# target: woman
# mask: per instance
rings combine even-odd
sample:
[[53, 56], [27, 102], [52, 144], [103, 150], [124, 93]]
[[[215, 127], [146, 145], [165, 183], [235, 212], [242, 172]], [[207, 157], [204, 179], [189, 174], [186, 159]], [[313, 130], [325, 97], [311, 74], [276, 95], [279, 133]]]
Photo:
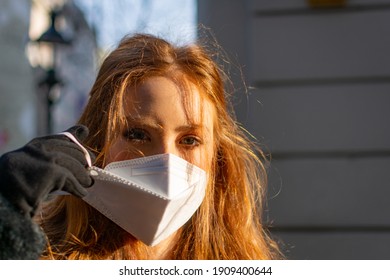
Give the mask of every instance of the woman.
[[[142, 34], [124, 38], [116, 49], [104, 60], [90, 95], [90, 99], [79, 123], [89, 128], [89, 136], [84, 127], [73, 128], [77, 132], [71, 131], [97, 156], [94, 165], [103, 168], [110, 164], [143, 157], [166, 155], [174, 155], [205, 171], [207, 178], [204, 197], [188, 221], [155, 246], [149, 246], [131, 234], [101, 210], [82, 198], [84, 188], [93, 183], [82, 176], [78, 180], [82, 186], [73, 189], [67, 186], [53, 189], [63, 189], [77, 195], [61, 196], [46, 204], [38, 220], [47, 236], [48, 244], [41, 258], [68, 259], [272, 259], [278, 257], [276, 246], [265, 232], [260, 219], [261, 201], [264, 197], [266, 178], [264, 167], [258, 156], [263, 154], [248, 139], [232, 117], [224, 88], [223, 73], [217, 66], [205, 49], [198, 45], [175, 47], [163, 40], [152, 36]], [[78, 158], [79, 164], [85, 165], [85, 160]], [[143, 213], [126, 213], [132, 217]]]

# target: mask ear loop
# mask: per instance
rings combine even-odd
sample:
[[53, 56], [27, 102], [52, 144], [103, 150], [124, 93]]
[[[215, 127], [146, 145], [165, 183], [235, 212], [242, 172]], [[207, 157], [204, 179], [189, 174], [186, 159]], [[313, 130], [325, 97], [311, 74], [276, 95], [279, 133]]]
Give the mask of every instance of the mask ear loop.
[[88, 166], [89, 170], [92, 166], [92, 162], [91, 157], [89, 153], [85, 147], [77, 140], [75, 136], [68, 132], [63, 132], [58, 134], [63, 135], [65, 135], [66, 136], [81, 148], [85, 156]]

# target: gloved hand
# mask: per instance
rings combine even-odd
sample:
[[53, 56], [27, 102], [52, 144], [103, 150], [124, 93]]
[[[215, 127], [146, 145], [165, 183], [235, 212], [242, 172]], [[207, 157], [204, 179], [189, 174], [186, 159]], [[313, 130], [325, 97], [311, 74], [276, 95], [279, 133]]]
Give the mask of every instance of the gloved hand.
[[[84, 154], [78, 145], [73, 142], [65, 135], [53, 135], [34, 139], [20, 149], [4, 154], [0, 159], [0, 194], [5, 198], [19, 211], [23, 214], [32, 217], [41, 202], [46, 199], [49, 193], [56, 190], [63, 190], [79, 197], [82, 197], [87, 194], [86, 188], [92, 185], [93, 181], [87, 170], [87, 162]], [[66, 130], [71, 133], [81, 142], [88, 136], [88, 129], [84, 126], [79, 125]], [[90, 153], [93, 159], [94, 154]]]

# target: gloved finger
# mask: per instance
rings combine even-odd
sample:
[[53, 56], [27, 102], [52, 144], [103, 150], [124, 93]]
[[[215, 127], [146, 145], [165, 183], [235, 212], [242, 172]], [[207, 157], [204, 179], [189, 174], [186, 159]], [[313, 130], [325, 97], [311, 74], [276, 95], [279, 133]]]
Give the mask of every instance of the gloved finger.
[[87, 189], [74, 183], [71, 179], [72, 178], [67, 178], [66, 181], [66, 186], [63, 190], [75, 196], [82, 198], [86, 196], [88, 194]]
[[[88, 162], [83, 150], [76, 144], [73, 142], [64, 141], [64, 142], [57, 146], [56, 149], [51, 152], [53, 157], [57, 157], [61, 159], [61, 157], [67, 156], [71, 156], [79, 162], [83, 164], [82, 165], [86, 167], [88, 166]], [[91, 160], [95, 160], [95, 155], [91, 156], [91, 152], [90, 154], [89, 152]]]
[[58, 172], [65, 172], [70, 177], [75, 178], [80, 185], [85, 188], [89, 187], [93, 184], [93, 180], [89, 173], [88, 169], [81, 163], [72, 157], [68, 156], [64, 156], [55, 160], [56, 164], [60, 167], [60, 171]]
[[[52, 136], [45, 136], [47, 137], [33, 139], [26, 147], [26, 151], [29, 150], [34, 150], [36, 155], [45, 156], [48, 161], [51, 158], [55, 158], [60, 157], [65, 155], [74, 157], [85, 166], [89, 165], [88, 164], [86, 156], [80, 146], [74, 142], [64, 135], [54, 135]], [[92, 162], [97, 158], [92, 152], [88, 151], [90, 157]]]
[[53, 191], [57, 190], [61, 190], [69, 193], [79, 197], [83, 197], [87, 194], [87, 190], [80, 184], [79, 180], [75, 177], [74, 176], [71, 171], [65, 168], [64, 167], [61, 171], [61, 176], [59, 176], [55, 177], [55, 184], [58, 188], [51, 190]]
[[[86, 139], [89, 133], [89, 130], [86, 126], [82, 125], [75, 125], [64, 132], [68, 132], [75, 136], [76, 138], [80, 143], [80, 144], [84, 144], [82, 142]], [[86, 147], [83, 145], [84, 149], [85, 147], [86, 149], [89, 154], [92, 164], [96, 159], [96, 155]], [[70, 138], [65, 136], [60, 136], [66, 138], [67, 141], [73, 142]]]
[[89, 133], [89, 130], [86, 126], [82, 125], [76, 125], [66, 130], [65, 132], [68, 132], [74, 135], [79, 142], [83, 142], [87, 137]]

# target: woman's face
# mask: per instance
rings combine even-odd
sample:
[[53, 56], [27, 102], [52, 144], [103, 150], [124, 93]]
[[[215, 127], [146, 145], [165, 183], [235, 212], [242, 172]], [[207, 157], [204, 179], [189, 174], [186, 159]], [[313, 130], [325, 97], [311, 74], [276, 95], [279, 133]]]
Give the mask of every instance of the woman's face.
[[[188, 81], [189, 86], [183, 87], [177, 86], [171, 79], [159, 76], [147, 79], [136, 87], [132, 87], [125, 98], [124, 107], [127, 123], [120, 135], [110, 147], [107, 159], [107, 163], [158, 154], [171, 153], [183, 158], [203, 169], [210, 170], [214, 146], [213, 126], [215, 115], [214, 108], [210, 102], [204, 99], [196, 86]], [[183, 95], [187, 96], [184, 103]]]

